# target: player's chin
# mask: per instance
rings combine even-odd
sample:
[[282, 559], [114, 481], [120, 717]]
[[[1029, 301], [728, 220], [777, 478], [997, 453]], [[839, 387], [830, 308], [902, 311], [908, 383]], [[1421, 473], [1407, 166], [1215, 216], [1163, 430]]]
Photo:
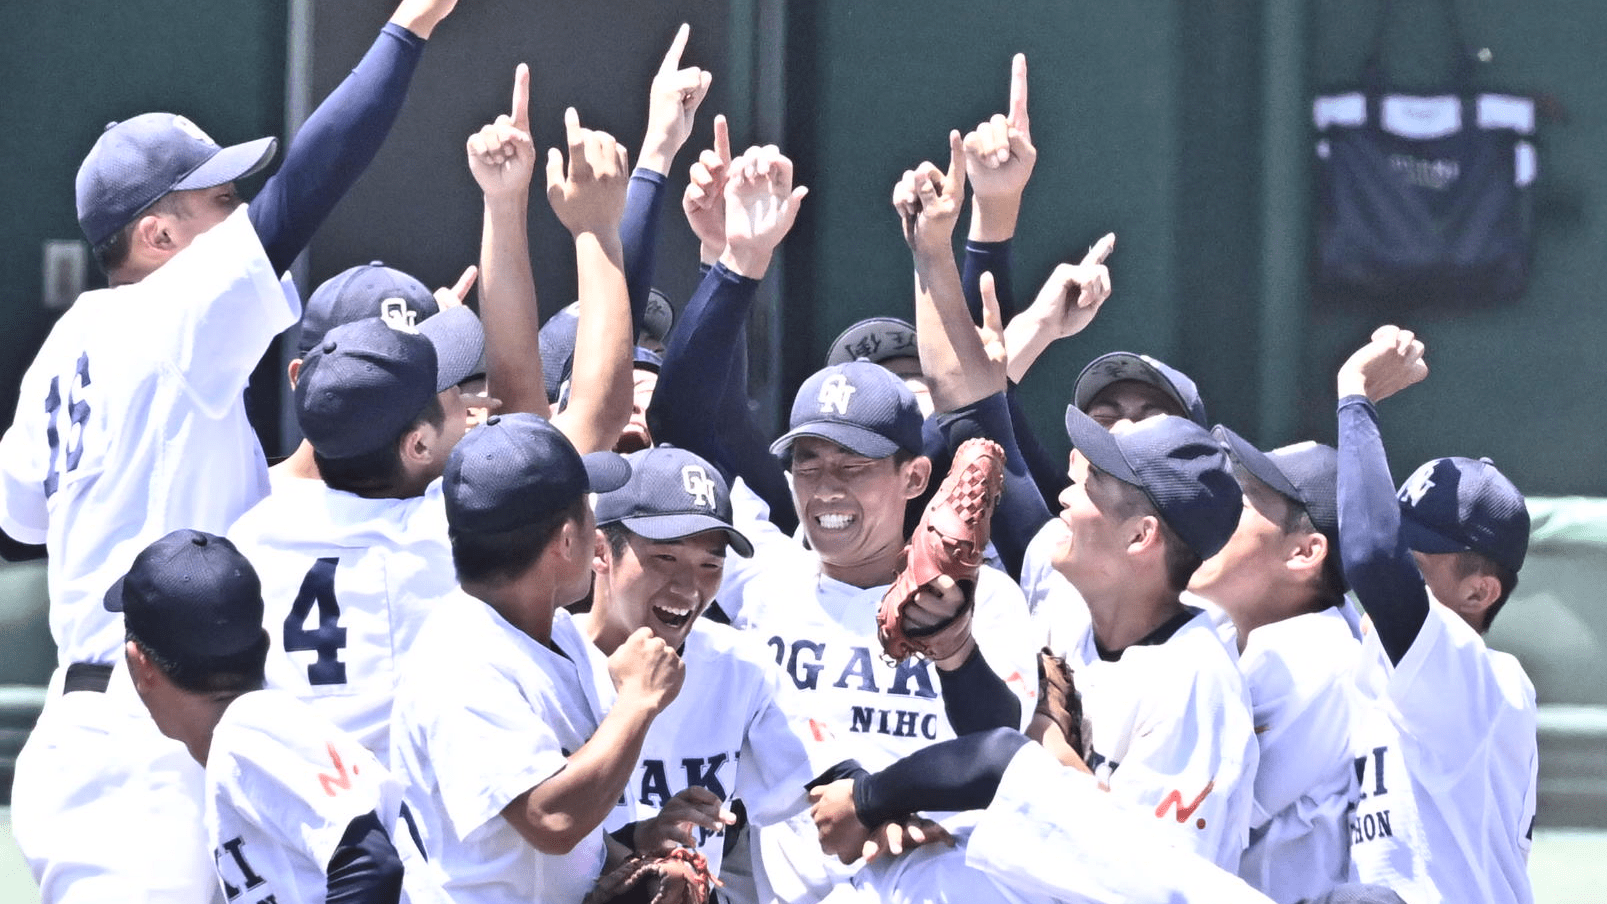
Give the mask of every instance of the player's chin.
[[628, 454], [650, 448], [652, 444], [652, 438], [645, 424], [639, 424], [633, 421], [625, 429], [617, 440], [613, 450], [619, 454]]

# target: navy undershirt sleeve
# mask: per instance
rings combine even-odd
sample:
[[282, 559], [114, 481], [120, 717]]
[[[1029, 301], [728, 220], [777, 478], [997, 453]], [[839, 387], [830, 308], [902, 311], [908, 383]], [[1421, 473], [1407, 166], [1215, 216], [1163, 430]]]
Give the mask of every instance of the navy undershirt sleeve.
[[326, 868], [326, 901], [330, 904], [397, 904], [401, 897], [404, 868], [399, 853], [373, 811], [352, 820]]
[[1016, 308], [1011, 275], [1012, 262], [1011, 239], [997, 242], [983, 242], [970, 240], [966, 242], [961, 274], [963, 291], [973, 322], [981, 325], [983, 308], [980, 280], [983, 273], [990, 272], [994, 275], [995, 293], [998, 300], [1002, 319], [1006, 322], [1015, 314]]
[[655, 272], [659, 225], [667, 180], [664, 175], [649, 169], [637, 168], [633, 173], [627, 189], [626, 202], [620, 226], [623, 262], [633, 324], [632, 342], [642, 331], [648, 296]]
[[672, 443], [709, 459], [730, 478], [739, 476], [771, 509], [770, 521], [789, 534], [798, 526], [785, 476], [747, 406], [744, 393], [732, 391], [727, 384], [742, 365], [737, 352], [743, 342], [746, 322], [759, 282], [735, 273], [718, 263], [709, 270], [688, 303], [668, 347], [647, 416], [651, 432], [657, 441]]
[[9, 562], [20, 562], [38, 560], [47, 558], [47, 547], [42, 544], [26, 544], [16, 540], [0, 529], [0, 557]]
[[1005, 770], [1019, 749], [1031, 741], [1020, 733], [1010, 728], [997, 728], [930, 745], [896, 762], [884, 770], [856, 779], [853, 793], [857, 816], [864, 825], [872, 827], [921, 811], [961, 811], [983, 809], [992, 801]]
[[1414, 642], [1427, 617], [1429, 602], [1423, 579], [1400, 533], [1400, 512], [1379, 428], [1376, 409], [1364, 396], [1354, 395], [1340, 399], [1338, 406], [1338, 498], [1340, 545], [1344, 576], [1369, 616], [1392, 663], [1398, 664]]
[[988, 664], [978, 647], [959, 668], [952, 671], [938, 670], [945, 712], [955, 733], [962, 736], [998, 728], [1015, 728], [1020, 725], [1021, 701]]
[[1006, 394], [1012, 426], [1012, 432], [1028, 472], [1050, 510], [1058, 510], [1058, 497], [1068, 484], [1067, 466], [1064, 458], [1058, 460], [1048, 453], [1032, 430], [1025, 412], [1019, 402], [1015, 383], [1010, 383], [1007, 387]]
[[398, 25], [387, 23], [361, 61], [307, 119], [287, 149], [283, 163], [253, 200], [247, 213], [277, 273], [287, 269], [336, 205], [367, 168], [389, 132], [402, 105], [425, 41]]
[[971, 405], [943, 415], [941, 421], [951, 449], [955, 449], [966, 440], [975, 437], [984, 437], [999, 443], [1005, 453], [1006, 463], [1003, 494], [992, 520], [992, 540], [1010, 577], [1019, 581], [1024, 554], [1034, 535], [1052, 516], [1037, 486], [1031, 478], [1014, 438], [1008, 407], [1003, 393], [997, 393]]

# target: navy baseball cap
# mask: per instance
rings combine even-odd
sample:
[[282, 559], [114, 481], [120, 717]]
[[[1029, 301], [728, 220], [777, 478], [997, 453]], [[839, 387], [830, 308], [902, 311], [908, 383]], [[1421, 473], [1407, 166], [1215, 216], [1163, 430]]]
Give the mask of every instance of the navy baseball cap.
[[900, 378], [879, 365], [861, 360], [830, 366], [815, 373], [800, 387], [790, 414], [790, 431], [772, 444], [771, 453], [789, 460], [793, 441], [804, 436], [816, 437], [831, 441], [859, 455], [875, 459], [888, 458], [900, 450], [919, 455], [923, 449], [923, 419], [914, 395]]
[[304, 358], [334, 327], [368, 318], [378, 317], [414, 327], [441, 310], [431, 290], [414, 277], [376, 261], [365, 265], [350, 268], [323, 282], [307, 301], [300, 325], [298, 356]]
[[598, 496], [595, 508], [597, 524], [620, 523], [634, 533], [651, 540], [672, 541], [713, 530], [725, 531], [731, 548], [744, 558], [753, 555], [752, 543], [732, 525], [732, 507], [727, 484], [719, 471], [705, 460], [688, 451], [667, 444], [625, 455], [631, 467], [630, 479], [622, 487]]
[[474, 373], [484, 347], [484, 334], [478, 319], [467, 307], [453, 307], [414, 327], [375, 317], [336, 327], [305, 358], [294, 394], [298, 425], [319, 454], [336, 460], [376, 451], [397, 438], [437, 394], [461, 382]]
[[642, 333], [661, 344], [665, 343], [675, 321], [675, 311], [667, 295], [657, 288], [649, 288], [642, 323]]
[[564, 434], [546, 420], [534, 414], [491, 415], [482, 426], [470, 431], [449, 456], [443, 476], [444, 503], [450, 529], [460, 532], [493, 533], [525, 526], [566, 508], [587, 493], [608, 493], [624, 485], [631, 475], [630, 465], [623, 457], [609, 451], [580, 455]]
[[127, 631], [154, 653], [188, 673], [208, 671], [254, 657], [258, 670], [270, 642], [263, 626], [264, 608], [260, 580], [251, 564], [228, 539], [204, 532], [185, 529], [170, 533], [147, 546], [135, 558], [128, 572], [108, 589], [103, 602], [108, 611], [122, 612]]
[[1516, 574], [1520, 570], [1526, 557], [1530, 531], [1530, 518], [1523, 495], [1487, 458], [1475, 459], [1448, 456], [1423, 464], [1399, 489], [1402, 536], [1410, 549], [1426, 553], [1476, 552]]
[[570, 304], [547, 320], [539, 330], [538, 340], [546, 389], [549, 403], [555, 404], [559, 402], [564, 383], [570, 372], [578, 328], [578, 301]]
[[1190, 420], [1169, 415], [1155, 417], [1110, 431], [1073, 405], [1066, 411], [1066, 428], [1073, 445], [1095, 468], [1143, 491], [1164, 523], [1203, 560], [1219, 552], [1237, 528], [1243, 505], [1242, 491], [1233, 474], [1227, 453], [1209, 432]]
[[852, 325], [835, 339], [829, 349], [825, 364], [831, 366], [846, 363], [862, 358], [877, 363], [896, 357], [918, 357], [915, 328], [909, 323], [898, 318], [880, 317], [862, 320]]
[[1218, 425], [1212, 431], [1229, 453], [1249, 474], [1304, 511], [1316, 529], [1328, 542], [1328, 556], [1339, 556], [1339, 541], [1337, 491], [1337, 451], [1334, 447], [1310, 441], [1281, 447], [1270, 452], [1263, 452], [1226, 426]]
[[1085, 412], [1097, 394], [1112, 383], [1124, 380], [1134, 380], [1155, 387], [1170, 397], [1184, 415], [1202, 427], [1209, 428], [1203, 403], [1194, 381], [1180, 371], [1147, 355], [1119, 351], [1106, 354], [1090, 362], [1079, 375], [1075, 384], [1072, 405]]
[[75, 184], [78, 223], [91, 246], [99, 246], [129, 224], [160, 198], [174, 191], [206, 188], [226, 184], [265, 168], [276, 151], [277, 139], [268, 137], [224, 148], [220, 146], [185, 117], [170, 113], [156, 112], [143, 114], [121, 122], [109, 123], [78, 169]]

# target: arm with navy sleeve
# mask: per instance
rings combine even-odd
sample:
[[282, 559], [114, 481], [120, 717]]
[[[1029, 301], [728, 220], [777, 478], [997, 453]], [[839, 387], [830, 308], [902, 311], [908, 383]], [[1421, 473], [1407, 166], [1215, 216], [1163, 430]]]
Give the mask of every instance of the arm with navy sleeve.
[[365, 56], [339, 86], [310, 115], [290, 145], [278, 171], [267, 180], [250, 206], [250, 219], [276, 272], [283, 272], [304, 249], [319, 226], [366, 169], [387, 136], [406, 97], [408, 87], [426, 40], [395, 22], [386, 24]]
[[1400, 513], [1379, 428], [1376, 409], [1364, 395], [1348, 395], [1338, 402], [1338, 496], [1340, 543], [1344, 575], [1368, 614], [1392, 663], [1400, 663], [1427, 619], [1429, 603], [1425, 586], [1400, 533]]
[[328, 864], [325, 900], [330, 904], [395, 904], [401, 900], [404, 869], [402, 860], [394, 844], [375, 813], [371, 811], [352, 820]]
[[649, 290], [652, 286], [656, 262], [659, 227], [667, 178], [664, 174], [639, 166], [633, 172], [627, 189], [625, 210], [620, 225], [626, 283], [632, 319], [633, 340], [642, 332]]

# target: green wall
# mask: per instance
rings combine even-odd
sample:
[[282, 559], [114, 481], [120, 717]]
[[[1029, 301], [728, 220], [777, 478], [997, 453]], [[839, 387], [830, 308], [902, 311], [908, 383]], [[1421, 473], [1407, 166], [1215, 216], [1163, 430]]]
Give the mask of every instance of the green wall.
[[[1506, 307], [1420, 312], [1406, 298], [1381, 307], [1310, 297], [1306, 267], [1311, 244], [1309, 96], [1353, 79], [1370, 36], [1377, 5], [1346, 0], [1134, 0], [1126, 3], [905, 0], [859, 3], [826, 0], [791, 6], [788, 144], [812, 193], [789, 252], [787, 347], [809, 350], [788, 360], [792, 386], [815, 367], [834, 334], [858, 317], [911, 312], [909, 264], [887, 197], [898, 173], [925, 158], [941, 159], [947, 129], [965, 129], [1005, 105], [1009, 56], [1024, 50], [1031, 64], [1033, 126], [1040, 157], [1020, 224], [1015, 275], [1017, 299], [1024, 305], [1056, 261], [1075, 258], [1100, 232], [1116, 230], [1115, 293], [1093, 328], [1048, 353], [1022, 387], [1037, 430], [1051, 448], [1065, 448], [1059, 414], [1083, 363], [1117, 347], [1147, 352], [1177, 364], [1198, 380], [1212, 416], [1271, 446], [1308, 437], [1333, 441], [1333, 373], [1378, 323], [1396, 321], [1417, 328], [1430, 344], [1431, 379], [1383, 408], [1397, 474], [1436, 454], [1491, 455], [1530, 494], [1607, 494], [1607, 477], [1595, 465], [1605, 444], [1600, 389], [1607, 384], [1607, 360], [1594, 349], [1607, 334], [1600, 297], [1607, 272], [1600, 213], [1607, 175], [1598, 162], [1607, 122], [1607, 70], [1599, 65], [1600, 35], [1607, 34], [1607, 5], [1591, 0], [1533, 5], [1504, 0], [1462, 3], [1469, 40], [1494, 52], [1477, 77], [1482, 87], [1556, 96], [1570, 120], [1542, 123], [1534, 280], [1527, 297]], [[1399, 0], [1389, 49], [1399, 83], [1430, 88], [1446, 64], [1439, 0]]]
[[[40, 305], [42, 242], [47, 239], [81, 239], [74, 207], [73, 182], [78, 166], [106, 123], [153, 109], [186, 114], [222, 144], [283, 133], [286, 0], [140, 0], [136, 3], [101, 0], [56, 0], [44, 3], [8, 3], [0, 40], [0, 122], [0, 275], [0, 312], [6, 327], [0, 331], [0, 423], [9, 423], [15, 408], [17, 383], [56, 317]], [[101, 275], [91, 272], [92, 287]]]

